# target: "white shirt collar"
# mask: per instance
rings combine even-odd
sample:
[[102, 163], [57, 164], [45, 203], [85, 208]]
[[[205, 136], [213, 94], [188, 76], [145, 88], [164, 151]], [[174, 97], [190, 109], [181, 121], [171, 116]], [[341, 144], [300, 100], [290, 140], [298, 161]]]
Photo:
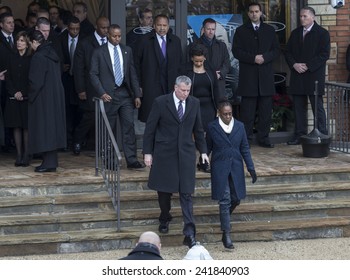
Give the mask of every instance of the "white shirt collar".
[[1, 31], [6, 39], [8, 39], [9, 36], [11, 36], [13, 42], [13, 38], [12, 34], [9, 34], [5, 33], [2, 29]]
[[173, 92], [173, 97], [175, 105], [176, 103], [176, 108], [177, 106], [180, 101], [180, 99], [178, 99], [175, 93], [176, 92]]
[[[180, 100], [181, 99], [178, 99], [174, 91], [173, 93], [173, 98], [175, 105], [175, 106], [177, 110]], [[185, 112], [186, 100], [182, 101], [182, 104], [184, 112]]]
[[312, 28], [314, 24], [314, 22], [310, 27], [306, 28], [303, 28], [303, 30], [304, 32], [308, 31], [309, 32]]
[[102, 39], [103, 38], [105, 40], [105, 44], [108, 40], [107, 41], [107, 37], [102, 37], [95, 31], [94, 34], [96, 39], [101, 46], [102, 44], [101, 38]]
[[[68, 38], [70, 43], [73, 37], [70, 36], [70, 34], [68, 34]], [[76, 37], [74, 37], [76, 43], [78, 40], [79, 35], [78, 34]]]

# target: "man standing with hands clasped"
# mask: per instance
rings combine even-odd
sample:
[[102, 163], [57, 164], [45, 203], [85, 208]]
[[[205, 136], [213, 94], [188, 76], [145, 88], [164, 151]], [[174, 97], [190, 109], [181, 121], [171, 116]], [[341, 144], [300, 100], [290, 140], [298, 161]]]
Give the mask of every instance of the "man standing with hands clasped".
[[301, 26], [293, 30], [288, 41], [285, 56], [288, 65], [291, 70], [290, 85], [289, 92], [293, 97], [295, 120], [295, 131], [294, 139], [286, 143], [289, 145], [296, 145], [300, 144], [300, 137], [307, 134], [307, 98], [309, 98], [313, 113], [317, 110], [318, 121], [318, 125], [317, 129], [322, 133], [328, 135], [326, 120], [326, 116], [323, 104], [323, 100], [322, 95], [317, 100], [317, 105], [315, 109], [315, 81], [318, 81], [318, 94], [324, 95], [325, 80], [326, 62], [329, 58], [330, 54], [330, 36], [328, 31], [315, 22], [315, 10], [311, 7], [303, 7], [300, 12], [300, 20]]
[[249, 21], [243, 25], [237, 28], [233, 40], [233, 54], [239, 61], [239, 79], [237, 95], [242, 96], [240, 111], [240, 116], [241, 120], [244, 124], [249, 143], [253, 141], [253, 132], [254, 124], [257, 114], [257, 142], [259, 146], [266, 148], [273, 148], [274, 146], [270, 141], [269, 134], [271, 127], [271, 122], [273, 103], [272, 97], [275, 93], [273, 61], [279, 54], [279, 44], [275, 33], [275, 29], [270, 25], [263, 22], [261, 18], [262, 14], [261, 6], [257, 1], [249, 4], [248, 11]]
[[183, 244], [191, 248], [196, 244], [195, 236], [196, 231], [193, 214], [193, 207], [192, 196], [195, 186], [196, 148], [199, 150], [203, 161], [209, 162], [201, 119], [200, 108], [200, 104], [198, 99], [189, 95], [192, 82], [190, 78], [186, 76], [179, 76], [176, 80], [173, 94], [160, 96], [155, 99], [146, 124], [143, 143], [144, 161], [147, 167], [151, 167], [149, 176], [148, 185], [149, 188], [157, 191], [159, 205], [161, 212], [159, 218], [159, 233], [167, 233], [169, 230], [169, 224], [172, 219], [170, 212], [171, 208], [171, 199], [172, 193], [179, 192], [184, 224], [183, 233], [185, 237]]

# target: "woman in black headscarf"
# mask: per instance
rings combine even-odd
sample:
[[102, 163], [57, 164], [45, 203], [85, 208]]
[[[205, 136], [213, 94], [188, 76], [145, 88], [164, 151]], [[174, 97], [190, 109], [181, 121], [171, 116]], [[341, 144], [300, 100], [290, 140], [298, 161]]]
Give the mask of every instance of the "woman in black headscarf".
[[42, 153], [43, 157], [42, 163], [35, 168], [35, 172], [55, 172], [58, 166], [57, 149], [66, 148], [66, 131], [65, 108], [64, 89], [61, 80], [60, 60], [50, 42], [46, 42], [42, 32], [35, 30], [30, 37], [30, 44], [34, 51], [35, 51], [31, 61], [29, 76], [29, 85], [30, 83], [28, 98], [29, 124], [28, 128], [29, 140], [29, 149], [32, 154], [37, 154]]

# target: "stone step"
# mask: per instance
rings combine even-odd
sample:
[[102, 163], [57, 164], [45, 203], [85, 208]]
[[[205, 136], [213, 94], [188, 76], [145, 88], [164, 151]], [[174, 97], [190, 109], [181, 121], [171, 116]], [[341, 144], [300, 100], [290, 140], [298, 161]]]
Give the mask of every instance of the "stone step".
[[98, 192], [92, 192], [69, 194], [54, 194], [42, 196], [23, 196], [17, 197], [13, 196], [9, 197], [0, 197], [0, 215], [24, 214], [41, 213], [77, 212], [93, 210], [98, 211], [102, 209], [113, 209], [111, 199], [106, 191], [100, 191]]
[[9, 197], [13, 196], [17, 197], [34, 196], [41, 196], [59, 194], [85, 193], [88, 192], [93, 193], [95, 192], [106, 191], [106, 188], [102, 179], [98, 177], [96, 179], [89, 181], [88, 179], [86, 183], [81, 182], [74, 184], [69, 183], [65, 184], [56, 185], [53, 183], [48, 185], [48, 182], [36, 185], [36, 183], [31, 181], [27, 184], [7, 185], [6, 186], [0, 185], [0, 198], [5, 197]]
[[[27, 196], [12, 196], [0, 197], [0, 215], [8, 215], [24, 213], [28, 214], [35, 213], [49, 213], [89, 211], [99, 211], [103, 209], [113, 210], [111, 199], [105, 190], [92, 192], [91, 193], [89, 187], [86, 193], [58, 194]], [[298, 184], [276, 184], [265, 186], [251, 186], [247, 188], [247, 196], [244, 202], [248, 203], [256, 203], [282, 201], [288, 201], [292, 202], [310, 200], [341, 198], [350, 196], [350, 182], [331, 182], [318, 182]], [[156, 191], [144, 190], [142, 191], [121, 191], [121, 210], [155, 207], [158, 204]], [[194, 195], [194, 201], [195, 205], [217, 205], [217, 202], [211, 199], [211, 190], [208, 188], [197, 188]], [[174, 198], [172, 201], [174, 207], [179, 206], [178, 195], [174, 193]]]
[[[285, 219], [288, 220], [301, 217], [303, 218], [316, 217], [330, 217], [339, 215], [342, 216], [350, 216], [350, 199], [338, 199], [336, 200], [329, 200], [290, 202], [286, 202], [280, 203], [276, 202], [264, 203], [243, 203], [237, 207], [232, 217], [232, 221], [269, 221], [281, 219]], [[136, 209], [126, 210], [121, 212], [122, 227], [137, 226], [141, 224], [153, 224], [158, 225], [159, 208], [147, 208], [145, 209]], [[218, 205], [194, 205], [194, 214], [196, 222], [203, 223], [219, 222], [219, 212]], [[180, 207], [173, 207], [171, 211], [174, 223], [182, 223], [182, 213]]]
[[[0, 197], [19, 196], [30, 196], [60, 194], [66, 194], [92, 192], [106, 191], [102, 178], [97, 176], [87, 176], [83, 178], [75, 179], [72, 177], [67, 177], [67, 180], [58, 182], [46, 180], [33, 179], [26, 181], [16, 182], [16, 184], [9, 180], [2, 180], [0, 183]], [[332, 182], [336, 181], [343, 182], [350, 181], [350, 173], [340, 169], [336, 172], [324, 173], [317, 173], [318, 170], [305, 171], [301, 166], [299, 171], [296, 165], [291, 171], [276, 171], [273, 175], [262, 172], [258, 172], [258, 180], [256, 184], [252, 185], [251, 180], [248, 173], [246, 173], [246, 182], [248, 188], [253, 187], [275, 185], [296, 184], [294, 185], [321, 182]], [[133, 177], [125, 172], [121, 174], [121, 191], [141, 191], [148, 190], [147, 184], [148, 178], [148, 172], [139, 172], [137, 176], [133, 174]], [[196, 189], [206, 188], [210, 188], [210, 174], [200, 172], [196, 172]], [[315, 173], [310, 173], [312, 171]]]
[[[72, 253], [77, 252], [108, 250], [126, 248], [132, 248], [135, 244], [140, 234], [145, 231], [150, 230], [157, 231], [157, 227], [148, 226], [125, 228], [118, 232], [112, 229], [90, 229], [66, 232], [39, 233], [29, 234], [17, 234], [1, 236], [0, 243], [0, 257], [19, 255], [38, 254]], [[232, 222], [232, 238], [236, 241], [264, 241], [297, 239], [318, 238], [323, 238], [350, 237], [350, 217], [332, 217], [328, 218], [318, 218], [269, 221]], [[210, 224], [197, 224], [197, 241], [204, 243], [208, 243], [221, 242], [221, 232], [219, 223], [214, 223]], [[161, 234], [162, 246], [181, 246], [183, 238], [181, 225], [173, 224], [168, 234]]]
[[[29, 215], [16, 215], [0, 216], [0, 220], [1, 234], [5, 235], [17, 233], [32, 233], [57, 231], [84, 230], [88, 228], [116, 228], [116, 215], [113, 209], [100, 209], [99, 211], [89, 212], [46, 213]], [[232, 218], [233, 221], [270, 221], [282, 219], [289, 220], [301, 217], [304, 218], [342, 216], [350, 216], [350, 199], [339, 199], [335, 200], [322, 200], [275, 203], [243, 203], [236, 209]], [[137, 209], [121, 210], [121, 224], [122, 228], [134, 226], [147, 225], [158, 225], [159, 209], [149, 207], [144, 209]], [[219, 219], [219, 211], [217, 205], [194, 205], [194, 215], [197, 223], [216, 223]], [[180, 207], [173, 207], [171, 211], [173, 218], [173, 223], [178, 224], [182, 224], [182, 212]]]

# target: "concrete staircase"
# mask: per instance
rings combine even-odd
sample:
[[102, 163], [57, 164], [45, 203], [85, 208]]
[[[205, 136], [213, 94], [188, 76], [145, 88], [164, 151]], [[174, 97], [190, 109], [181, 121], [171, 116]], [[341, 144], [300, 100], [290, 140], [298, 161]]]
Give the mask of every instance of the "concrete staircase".
[[[157, 232], [159, 212], [156, 193], [146, 188], [147, 176], [140, 176], [136, 178], [128, 177], [122, 181], [121, 204], [121, 232], [116, 232], [116, 214], [103, 185], [99, 183], [64, 185], [57, 186], [51, 185], [36, 187], [29, 184], [16, 187], [12, 186], [10, 191], [4, 187], [0, 187], [0, 256], [64, 253], [107, 250], [119, 248], [132, 248], [141, 232], [151, 230]], [[237, 241], [247, 241], [258, 240], [262, 241], [335, 237], [350, 237], [350, 174], [346, 172], [334, 172], [325, 174], [279, 174], [259, 177], [257, 184], [253, 185], [247, 176], [248, 196], [235, 211], [232, 220], [233, 239]], [[197, 226], [197, 239], [203, 243], [220, 242], [221, 235], [217, 203], [210, 198], [210, 177], [206, 174], [198, 172], [195, 199], [195, 215]], [[182, 232], [182, 218], [177, 195], [174, 195], [172, 213], [174, 218], [170, 225], [169, 233], [161, 236], [163, 246], [181, 245], [183, 239]]]

